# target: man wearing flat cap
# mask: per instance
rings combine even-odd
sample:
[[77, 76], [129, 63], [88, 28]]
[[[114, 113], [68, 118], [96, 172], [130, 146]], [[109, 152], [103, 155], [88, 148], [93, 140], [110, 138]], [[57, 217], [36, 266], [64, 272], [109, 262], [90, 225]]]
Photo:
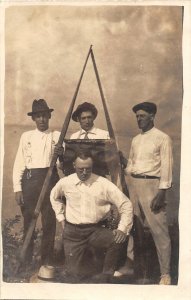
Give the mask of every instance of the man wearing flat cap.
[[83, 104], [78, 105], [77, 109], [73, 112], [72, 117], [73, 121], [78, 122], [80, 123], [81, 129], [75, 133], [71, 135], [70, 139], [110, 139], [108, 131], [102, 130], [94, 126], [94, 120], [96, 119], [98, 111], [94, 105], [88, 102], [81, 103]]
[[[28, 229], [45, 179], [54, 151], [59, 155], [62, 155], [63, 150], [57, 144], [60, 132], [49, 130], [49, 122], [53, 109], [50, 109], [44, 99], [40, 99], [38, 100], [34, 100], [32, 106], [32, 112], [29, 112], [27, 116], [31, 116], [36, 125], [36, 129], [24, 132], [21, 137], [18, 150], [16, 156], [13, 171], [13, 186], [15, 194], [16, 203], [20, 206], [24, 221], [24, 237], [26, 234]], [[41, 263], [44, 265], [52, 263], [53, 258], [54, 242], [56, 226], [56, 221], [54, 212], [51, 206], [49, 196], [51, 190], [58, 180], [58, 174], [55, 166], [51, 179], [44, 201], [41, 208], [41, 213], [42, 229], [43, 233], [41, 247]], [[32, 260], [34, 241], [34, 234], [33, 236], [26, 254], [26, 267], [29, 266]]]
[[130, 198], [134, 207], [135, 222], [134, 223], [135, 228], [134, 245], [134, 254], [135, 274], [138, 279], [147, 277], [145, 262], [143, 244], [143, 236], [145, 227], [149, 228], [153, 238], [157, 251], [160, 268], [161, 276], [159, 284], [167, 285], [171, 284], [170, 268], [171, 246], [166, 215], [166, 201], [165, 196], [166, 190], [170, 188], [172, 183], [172, 149], [171, 140], [168, 135], [154, 127], [154, 120], [157, 109], [156, 104], [151, 102], [145, 102], [135, 105], [132, 110], [136, 115], [138, 126], [141, 130], [141, 133], [134, 137], [132, 141], [128, 163], [126, 171], [129, 175], [129, 188]]

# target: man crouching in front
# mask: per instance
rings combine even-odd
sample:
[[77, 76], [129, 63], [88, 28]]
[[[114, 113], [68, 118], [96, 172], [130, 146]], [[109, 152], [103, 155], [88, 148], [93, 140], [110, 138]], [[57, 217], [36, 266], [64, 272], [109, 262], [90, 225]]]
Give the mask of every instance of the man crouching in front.
[[[93, 160], [90, 152], [80, 152], [77, 156], [74, 162], [75, 173], [61, 179], [51, 191], [50, 200], [57, 219], [61, 223], [64, 230], [63, 235], [66, 267], [68, 275], [77, 280], [81, 280], [85, 276], [83, 267], [86, 263], [85, 258], [85, 254], [88, 247], [91, 247], [104, 253], [104, 257], [102, 273], [95, 277], [98, 282], [108, 283], [119, 266], [122, 250], [127, 246], [128, 236], [132, 226], [133, 214], [131, 202], [114, 184], [107, 179], [92, 173]], [[107, 217], [112, 204], [117, 207], [120, 217], [117, 229], [113, 230], [104, 227], [103, 224]], [[62, 201], [63, 195], [66, 199], [66, 207]]]

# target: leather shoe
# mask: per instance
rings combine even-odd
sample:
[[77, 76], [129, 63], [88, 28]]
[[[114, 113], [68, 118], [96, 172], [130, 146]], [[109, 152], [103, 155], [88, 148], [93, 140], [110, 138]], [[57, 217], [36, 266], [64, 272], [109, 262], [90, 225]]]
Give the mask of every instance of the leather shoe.
[[168, 274], [163, 274], [162, 276], [161, 274], [161, 278], [159, 284], [160, 285], [171, 285], [171, 276]]

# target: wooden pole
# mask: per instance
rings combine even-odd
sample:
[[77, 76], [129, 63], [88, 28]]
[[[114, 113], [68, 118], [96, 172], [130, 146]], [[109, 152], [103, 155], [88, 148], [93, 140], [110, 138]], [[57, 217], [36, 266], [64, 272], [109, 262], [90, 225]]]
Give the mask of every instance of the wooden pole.
[[102, 101], [106, 118], [106, 120], [110, 137], [113, 141], [112, 145], [113, 149], [116, 154], [115, 159], [111, 162], [108, 165], [110, 172], [112, 182], [116, 184], [117, 185], [119, 184], [118, 179], [119, 177], [122, 191], [128, 196], [129, 196], [128, 189], [125, 180], [124, 171], [121, 165], [119, 153], [119, 149], [118, 149], [116, 141], [114, 132], [109, 114], [107, 107], [105, 98], [104, 96], [102, 87], [98, 71], [96, 64], [95, 59], [92, 48], [91, 51], [91, 56], [95, 73]]
[[114, 132], [110, 118], [107, 108], [107, 107], [101, 83], [99, 76], [98, 70], [96, 64], [92, 48], [91, 50], [91, 56], [92, 60], [95, 73], [99, 89], [103, 105], [106, 118], [107, 123], [110, 136], [110, 138], [115, 140], [115, 136]]
[[[34, 213], [33, 218], [30, 224], [28, 231], [27, 231], [23, 245], [19, 254], [19, 262], [17, 266], [15, 271], [17, 272], [24, 261], [28, 247], [32, 237], [33, 232], [34, 232], [37, 220], [40, 213], [41, 208], [47, 189], [49, 185], [52, 174], [53, 169], [56, 163], [58, 157], [56, 153], [54, 153], [51, 161], [50, 166], [45, 179], [41, 192], [39, 196], [37, 204]], [[70, 120], [71, 116], [78, 93], [81, 82], [88, 60], [90, 53], [91, 53], [92, 45], [91, 45], [89, 50], [82, 70], [76, 89], [70, 106], [63, 125], [59, 139], [58, 144], [62, 145], [65, 137]]]

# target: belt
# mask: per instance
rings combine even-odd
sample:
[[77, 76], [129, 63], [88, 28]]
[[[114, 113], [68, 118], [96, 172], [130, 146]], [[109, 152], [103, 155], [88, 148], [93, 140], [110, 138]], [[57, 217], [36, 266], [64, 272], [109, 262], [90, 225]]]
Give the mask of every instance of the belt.
[[[45, 176], [47, 173], [49, 168], [48, 167], [46, 168], [39, 168], [29, 169], [25, 169], [24, 173], [24, 177], [25, 175], [27, 179], [29, 179], [34, 176], [34, 177], [38, 176], [36, 177], [41, 176]], [[57, 170], [55, 166], [52, 171], [52, 174], [57, 174]]]
[[89, 228], [97, 226], [101, 226], [106, 225], [106, 220], [101, 221], [97, 223], [93, 223], [79, 224], [75, 224], [71, 223], [66, 220], [65, 219], [65, 223], [71, 226], [73, 226], [79, 228]]
[[140, 179], [160, 179], [160, 177], [155, 176], [143, 175], [135, 174], [131, 174], [132, 177]]

